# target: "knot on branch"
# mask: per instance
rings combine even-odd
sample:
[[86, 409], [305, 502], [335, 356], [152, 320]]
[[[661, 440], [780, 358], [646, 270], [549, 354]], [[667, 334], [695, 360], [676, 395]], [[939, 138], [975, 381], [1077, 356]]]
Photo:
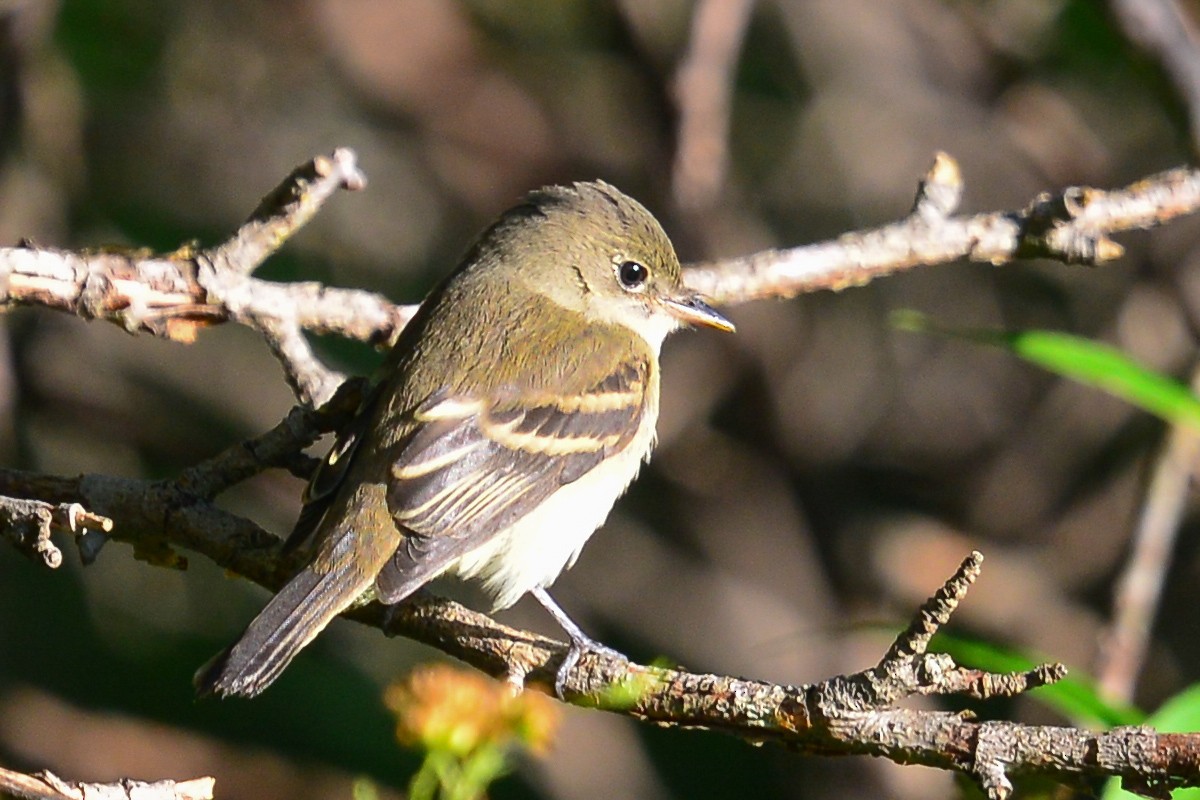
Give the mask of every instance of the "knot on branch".
[[1039, 194], [1026, 210], [1017, 252], [1018, 257], [1050, 257], [1062, 260], [1067, 263], [1091, 266], [1118, 258], [1124, 253], [1124, 248], [1091, 225], [1084, 224], [1086, 212], [1093, 201], [1105, 199], [1105, 193], [1085, 187], [1072, 187], [1056, 195], [1045, 193]]

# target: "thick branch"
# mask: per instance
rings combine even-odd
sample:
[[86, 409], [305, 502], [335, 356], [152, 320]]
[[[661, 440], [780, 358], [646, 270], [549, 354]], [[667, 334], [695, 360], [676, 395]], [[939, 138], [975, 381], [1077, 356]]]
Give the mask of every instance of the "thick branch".
[[31, 774], [20, 773], [0, 768], [0, 793], [24, 800], [209, 800], [213, 797], [214, 779], [209, 777], [180, 781], [167, 780], [152, 782], [128, 780], [104, 784], [67, 781], [48, 771]]
[[[0, 305], [37, 305], [73, 314], [86, 319], [105, 319], [132, 333], [144, 333], [186, 343], [194, 339], [200, 328], [230, 320], [230, 314], [211, 300], [197, 279], [196, 256], [186, 251], [153, 257], [134, 251], [77, 253], [28, 245], [0, 249]], [[395, 306], [380, 295], [357, 290], [331, 288], [312, 282], [284, 284], [231, 275], [223, 288], [230, 293], [237, 289], [254, 300], [250, 308], [266, 314], [284, 309], [306, 330], [371, 342], [388, 342], [410, 318], [416, 306]]]

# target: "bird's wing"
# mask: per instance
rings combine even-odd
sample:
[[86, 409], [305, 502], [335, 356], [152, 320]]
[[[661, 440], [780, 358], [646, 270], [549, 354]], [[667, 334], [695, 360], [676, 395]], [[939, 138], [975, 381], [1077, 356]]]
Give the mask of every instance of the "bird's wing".
[[607, 457], [630, 445], [646, 411], [649, 362], [619, 364], [606, 378], [583, 391], [570, 394], [536, 393], [510, 394], [484, 398], [437, 393], [413, 412], [416, 426], [391, 467], [387, 498], [394, 521], [406, 533], [398, 550], [376, 578], [377, 595], [385, 603], [398, 602], [460, 557], [487, 541], [488, 536], [508, 528], [562, 486], [580, 478]]
[[345, 480], [359, 444], [368, 433], [367, 429], [373, 418], [373, 409], [382, 393], [381, 383], [368, 389], [355, 415], [337, 435], [335, 443], [314, 473], [304, 491], [300, 514], [283, 548], [284, 553], [294, 551], [312, 536], [326, 513], [337, 491]]

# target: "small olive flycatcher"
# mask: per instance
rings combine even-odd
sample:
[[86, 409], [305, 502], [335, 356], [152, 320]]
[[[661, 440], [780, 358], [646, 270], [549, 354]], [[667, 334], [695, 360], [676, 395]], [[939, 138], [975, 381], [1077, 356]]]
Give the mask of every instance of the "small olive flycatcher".
[[500, 610], [530, 592], [554, 617], [573, 642], [555, 682], [560, 697], [568, 674], [584, 650], [607, 650], [582, 633], [545, 591], [574, 560], [651, 453], [659, 404], [659, 349], [666, 335], [686, 323], [732, 331], [733, 326], [682, 285], [679, 259], [661, 226], [643, 206], [604, 182], [591, 182], [534, 191], [483, 233], [452, 274], [434, 289], [394, 345], [355, 419], [346, 427], [305, 493], [305, 504], [288, 546], [316, 537], [311, 563], [282, 588], [235, 643], [197, 673], [201, 693], [258, 695], [330, 621], [372, 587], [379, 602], [394, 605], [442, 573], [480, 579]]

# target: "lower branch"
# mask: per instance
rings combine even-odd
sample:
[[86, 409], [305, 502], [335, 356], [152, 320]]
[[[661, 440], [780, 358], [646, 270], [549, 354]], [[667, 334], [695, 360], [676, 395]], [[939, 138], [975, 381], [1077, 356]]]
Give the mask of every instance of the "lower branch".
[[171, 780], [151, 782], [128, 780], [104, 784], [67, 781], [48, 771], [31, 774], [20, 773], [0, 768], [0, 794], [24, 800], [90, 800], [96, 798], [110, 800], [211, 800], [215, 781], [211, 776], [176, 782]]
[[[896, 703], [914, 694], [1013, 695], [1059, 679], [1066, 673], [1060, 665], [1046, 665], [1026, 673], [998, 675], [960, 667], [947, 656], [926, 653], [928, 640], [948, 618], [978, 574], [982, 557], [973, 553], [951, 579], [925, 604], [875, 668], [806, 686], [793, 686], [638, 664], [601, 654], [586, 654], [566, 683], [565, 693], [575, 703], [631, 716], [662, 725], [715, 729], [753, 742], [773, 741], [810, 754], [865, 754], [959, 771], [974, 778], [992, 799], [1009, 796], [1011, 775], [1030, 772], [1088, 777], [1120, 776], [1141, 789], [1200, 785], [1200, 734], [1160, 734], [1148, 728], [1123, 728], [1099, 734], [1075, 729], [977, 720], [967, 714], [896, 708]], [[54, 503], [78, 503], [116, 521], [111, 537], [134, 545], [135, 554], [158, 563], [184, 566], [172, 548], [181, 547], [200, 553], [222, 566], [270, 589], [280, 588], [298, 565], [280, 557], [280, 540], [251, 522], [221, 510], [179, 482], [155, 482], [95, 475], [64, 479], [0, 469], [0, 495], [35, 497]], [[392, 610], [371, 602], [346, 612], [348, 618], [429, 644], [492, 675], [523, 685], [530, 682], [552, 685], [567, 644], [502, 624], [456, 603], [421, 593]], [[249, 462], [233, 456], [234, 451], [254, 454], [260, 469], [281, 459], [285, 442], [298, 449], [318, 433], [319, 421], [293, 415], [270, 433], [207, 462], [209, 472], [245, 476]], [[192, 475], [188, 481], [209, 491], [221, 481]]]

